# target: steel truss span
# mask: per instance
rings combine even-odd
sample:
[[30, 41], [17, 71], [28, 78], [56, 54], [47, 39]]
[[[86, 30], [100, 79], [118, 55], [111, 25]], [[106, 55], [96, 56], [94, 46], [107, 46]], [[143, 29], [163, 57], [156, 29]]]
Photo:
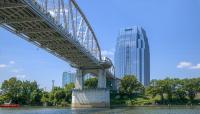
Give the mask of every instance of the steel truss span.
[[[105, 61], [101, 56], [101, 50], [94, 32], [87, 19], [75, 1], [76, 0], [0, 0], [0, 25], [6, 29], [21, 37], [30, 42], [44, 49], [54, 55], [68, 62], [75, 67], [79, 68], [88, 69], [92, 68], [94, 69], [103, 68], [102, 61]], [[112, 61], [107, 61], [111, 65], [112, 65]], [[113, 72], [113, 67], [112, 68], [112, 74]]]

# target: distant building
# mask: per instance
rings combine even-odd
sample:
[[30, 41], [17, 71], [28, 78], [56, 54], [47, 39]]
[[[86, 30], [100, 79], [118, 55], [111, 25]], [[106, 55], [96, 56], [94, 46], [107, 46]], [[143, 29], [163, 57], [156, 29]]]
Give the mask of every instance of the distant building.
[[62, 81], [62, 87], [63, 87], [67, 84], [76, 82], [75, 81], [75, 73], [73, 73], [63, 72]]
[[84, 77], [84, 81], [91, 78], [96, 78], [91, 74], [86, 74]]
[[125, 75], [135, 75], [140, 82], [144, 85], [146, 86], [149, 84], [150, 80], [150, 57], [149, 46], [147, 38], [146, 33], [143, 28], [135, 26], [136, 27], [121, 29], [118, 37], [117, 40], [115, 55], [115, 61], [116, 75], [118, 78], [122, 78]]
[[[75, 83], [75, 79], [76, 73], [63, 72], [62, 81], [62, 87], [63, 87], [67, 84], [71, 83]], [[84, 80], [86, 80], [90, 78], [94, 78], [95, 77], [91, 74], [85, 74], [84, 76]]]
[[52, 80], [52, 91], [54, 89], [55, 85], [55, 80]]

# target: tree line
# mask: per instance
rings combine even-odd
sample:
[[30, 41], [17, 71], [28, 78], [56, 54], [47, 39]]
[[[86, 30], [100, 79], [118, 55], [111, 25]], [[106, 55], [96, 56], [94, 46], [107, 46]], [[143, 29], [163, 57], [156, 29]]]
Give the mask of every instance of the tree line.
[[147, 94], [153, 95], [151, 96], [153, 97], [160, 96], [160, 101], [157, 103], [164, 104], [185, 104], [189, 103], [189, 104], [193, 103], [197, 104], [200, 103], [199, 100], [198, 96], [197, 96], [200, 91], [200, 78], [183, 79], [173, 78], [167, 78], [163, 80], [152, 80], [150, 84], [147, 88]]
[[[0, 104], [7, 103], [11, 103], [25, 105], [34, 105], [57, 106], [67, 106], [71, 104], [72, 89], [75, 87], [74, 83], [70, 83], [65, 85], [66, 86], [62, 88], [60, 87], [55, 87], [50, 91], [45, 91], [44, 89], [40, 88], [36, 81], [23, 81], [19, 80], [15, 77], [13, 77], [8, 80], [5, 80], [2, 84], [0, 90]], [[91, 79], [87, 79], [84, 84], [84, 88], [89, 89], [98, 87], [97, 86], [97, 84], [98, 82], [96, 78], [89, 78]]]
[[58, 87], [54, 87], [50, 92], [43, 90], [45, 89], [40, 88], [36, 81], [21, 81], [14, 77], [13, 77], [8, 80], [6, 80], [2, 83], [0, 91], [0, 104], [11, 102], [10, 103], [25, 105], [46, 105], [50, 106], [67, 105], [71, 103], [71, 91], [74, 87], [74, 85], [73, 83], [67, 84], [64, 88]]
[[[120, 82], [119, 89], [118, 91], [111, 90], [111, 104], [126, 104], [130, 105], [145, 104], [199, 104], [200, 102], [200, 88], [200, 78], [183, 79], [173, 78], [168, 78], [161, 80], [152, 80], [149, 86], [144, 87], [137, 79], [134, 75], [127, 75], [122, 78]], [[2, 84], [0, 90], [0, 104], [3, 104], [5, 102], [9, 102], [24, 105], [31, 105], [62, 106], [67, 106], [71, 104], [72, 89], [75, 87], [73, 83], [67, 84], [63, 88], [59, 87], [55, 87], [50, 91], [45, 91], [44, 89], [40, 88], [36, 81], [21, 81], [14, 77], [13, 77], [8, 80], [5, 80]], [[97, 88], [98, 79], [94, 78], [89, 78], [84, 83], [84, 88], [88, 89], [92, 89]]]
[[149, 86], [144, 87], [136, 78], [135, 76], [129, 75], [128, 76], [124, 76], [122, 80], [120, 85], [119, 92], [114, 92], [114, 94], [112, 94], [111, 101], [113, 97], [114, 103], [115, 104], [164, 104], [174, 104], [178, 105], [185, 104], [200, 104], [200, 94], [197, 93], [200, 93], [200, 78], [181, 79], [177, 78], [166, 78], [162, 80], [151, 80]]

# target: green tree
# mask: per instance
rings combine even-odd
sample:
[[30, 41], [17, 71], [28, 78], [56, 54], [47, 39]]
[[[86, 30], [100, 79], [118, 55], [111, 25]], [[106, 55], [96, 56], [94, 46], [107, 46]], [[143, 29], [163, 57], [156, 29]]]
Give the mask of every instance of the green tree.
[[66, 85], [65, 85], [64, 89], [66, 93], [66, 97], [65, 100], [69, 103], [71, 103], [72, 99], [72, 89], [76, 88], [75, 87], [74, 83], [70, 83]]
[[17, 78], [13, 77], [8, 80], [5, 80], [2, 84], [1, 88], [2, 92], [1, 92], [4, 99], [4, 102], [7, 102], [12, 101], [12, 103], [17, 103], [26, 105], [31, 104], [40, 104], [40, 100], [42, 96], [42, 91], [39, 87], [37, 83], [38, 82], [32, 81], [34, 82], [26, 81], [17, 80]]
[[41, 101], [42, 102], [44, 106], [48, 106], [50, 102], [50, 96], [48, 92], [44, 91], [43, 90]]
[[164, 100], [165, 86], [165, 84], [163, 80], [152, 80], [150, 84], [150, 85], [147, 90], [148, 92], [148, 93], [152, 94], [152, 97], [154, 97], [158, 95], [160, 96], [162, 104]]
[[[23, 81], [21, 86], [20, 99], [21, 104], [33, 104], [39, 101], [34, 101], [34, 97], [37, 97], [34, 95], [41, 94], [41, 90], [40, 90], [38, 85], [36, 81], [31, 82], [26, 80], [27, 81]], [[37, 92], [39, 93], [36, 93]]]
[[56, 87], [54, 87], [50, 94], [50, 100], [52, 103], [52, 104], [56, 106], [61, 104], [61, 102], [66, 101], [66, 90], [65, 92], [64, 88]]
[[164, 94], [165, 92], [167, 95], [168, 104], [169, 103], [173, 102], [172, 101], [172, 97], [175, 90], [176, 83], [175, 82], [176, 79], [173, 79], [167, 78], [161, 81], [163, 81]]
[[200, 83], [198, 79], [194, 78], [192, 79], [184, 79], [184, 83], [185, 89], [187, 93], [187, 97], [188, 96], [191, 103], [193, 102], [194, 98], [195, 98], [197, 93], [199, 90]]
[[40, 105], [41, 103], [42, 94], [42, 90], [38, 89], [34, 90], [32, 93], [31, 91], [30, 100], [32, 105]]
[[85, 88], [97, 88], [98, 81], [97, 78], [90, 78], [86, 80], [84, 84]]
[[120, 86], [120, 91], [122, 94], [126, 94], [130, 96], [132, 96], [134, 94], [143, 92], [144, 88], [142, 84], [141, 83], [137, 81], [136, 77], [132, 75], [126, 75], [128, 76], [124, 76], [121, 81]]
[[22, 82], [13, 77], [13, 78], [8, 79], [10, 80], [6, 80], [3, 82], [1, 87], [2, 93], [6, 99], [5, 99], [7, 102], [10, 101], [13, 103], [18, 103], [20, 98], [20, 94]]
[[66, 84], [64, 88], [65, 91], [67, 92], [71, 92], [74, 87], [75, 89], [75, 87], [74, 83], [68, 83], [70, 84]]
[[181, 101], [182, 102], [186, 100], [186, 96], [185, 98], [186, 94], [186, 91], [184, 87], [184, 83], [185, 84], [183, 80], [177, 79], [175, 80], [175, 84], [176, 84], [174, 93], [175, 97], [179, 99], [179, 103]]

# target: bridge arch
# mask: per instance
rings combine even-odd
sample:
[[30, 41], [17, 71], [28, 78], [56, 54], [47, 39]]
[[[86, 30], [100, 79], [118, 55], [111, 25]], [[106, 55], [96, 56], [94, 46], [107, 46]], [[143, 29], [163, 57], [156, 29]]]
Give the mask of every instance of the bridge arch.
[[75, 0], [33, 0], [33, 1], [38, 3], [42, 6], [44, 11], [47, 13], [48, 13], [53, 17], [57, 24], [61, 25], [64, 29], [66, 31], [69, 33], [70, 33], [71, 37], [79, 42], [81, 46], [82, 46], [92, 54], [96, 59], [101, 60], [101, 50], [97, 39], [95, 33], [92, 28], [89, 22], [79, 6], [78, 5]]

